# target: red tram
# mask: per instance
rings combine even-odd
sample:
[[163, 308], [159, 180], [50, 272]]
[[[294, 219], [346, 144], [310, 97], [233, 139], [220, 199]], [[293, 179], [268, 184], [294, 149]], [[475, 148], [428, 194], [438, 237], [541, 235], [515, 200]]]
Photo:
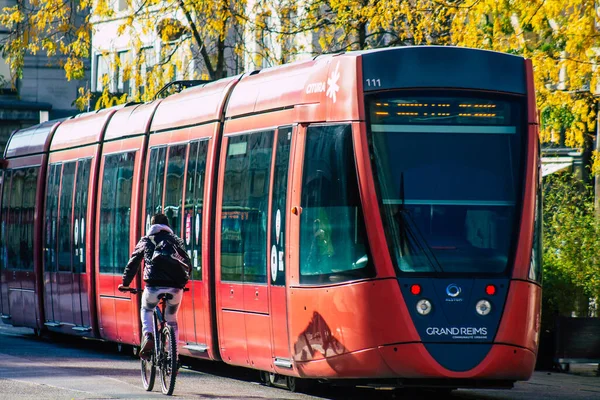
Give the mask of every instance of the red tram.
[[124, 105], [14, 132], [6, 148], [2, 180], [0, 246], [0, 311], [5, 323], [134, 345], [140, 345], [139, 297], [115, 291], [128, 257], [155, 212], [163, 210], [185, 243], [193, 262], [193, 274], [179, 316], [181, 354], [257, 369], [270, 379], [283, 375], [293, 385], [295, 378], [354, 379], [393, 385], [507, 386], [530, 377], [535, 363], [540, 325], [541, 272], [538, 126], [531, 61], [512, 55], [455, 47], [404, 47], [325, 56], [204, 84], [150, 103]]

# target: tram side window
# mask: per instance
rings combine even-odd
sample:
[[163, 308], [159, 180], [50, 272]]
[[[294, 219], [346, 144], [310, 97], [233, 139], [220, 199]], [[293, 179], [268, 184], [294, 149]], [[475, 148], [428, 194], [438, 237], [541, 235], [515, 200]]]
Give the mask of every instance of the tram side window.
[[183, 196], [184, 173], [187, 145], [177, 145], [169, 147], [169, 156], [167, 170], [165, 197], [165, 205], [164, 212], [168, 218], [172, 229], [180, 237], [182, 216], [181, 218], [181, 211]]
[[2, 207], [2, 231], [0, 235], [1, 261], [1, 267], [17, 270], [33, 271], [33, 238], [35, 203], [35, 197], [39, 167], [30, 167], [22, 169], [7, 171], [4, 176]]
[[0, 257], [2, 270], [8, 268], [8, 223], [9, 209], [10, 205], [9, 200], [11, 190], [12, 170], [5, 170], [3, 177], [3, 194], [2, 192], [1, 227], [0, 237], [1, 243], [1, 253]]
[[73, 214], [72, 209], [73, 191], [75, 175], [76, 162], [70, 162], [63, 165], [59, 212], [58, 243], [58, 268], [59, 272], [72, 272], [71, 247], [72, 218]]
[[133, 178], [133, 172], [135, 157], [135, 152], [124, 153], [106, 156], [102, 184], [100, 219], [100, 273], [107, 274], [120, 274], [129, 258], [129, 241], [131, 210], [131, 202]]
[[116, 230], [114, 249], [115, 247], [115, 273], [120, 274], [128, 261], [130, 253], [129, 248], [130, 232], [131, 204], [133, 180], [133, 173], [135, 157], [135, 152], [129, 152], [120, 155], [116, 189], [115, 193], [117, 193], [115, 207], [116, 212], [115, 217]]
[[260, 283], [266, 283], [266, 255], [268, 207], [271, 159], [274, 131], [267, 131], [230, 137], [227, 150], [223, 196], [221, 223], [221, 280], [226, 281], [238, 281]]
[[337, 282], [373, 276], [373, 269], [371, 265], [362, 210], [359, 195], [356, 169], [354, 159], [351, 127], [347, 125], [332, 125], [330, 126], [313, 126], [308, 128], [306, 139], [301, 204], [302, 208], [300, 234], [300, 282], [306, 284]]
[[529, 275], [529, 279], [542, 283], [542, 234], [543, 230], [542, 223], [542, 196], [541, 187], [540, 187], [536, 196], [535, 212], [534, 233], [531, 261]]
[[146, 204], [146, 233], [150, 226], [150, 219], [154, 214], [162, 211], [163, 186], [165, 169], [166, 147], [151, 148], [147, 183]]
[[84, 159], [78, 161], [75, 195], [75, 206], [74, 217], [75, 219], [73, 235], [74, 247], [74, 272], [79, 273], [86, 273], [86, 258], [85, 229], [87, 225], [87, 213], [88, 193], [90, 169], [91, 159]]
[[105, 273], [110, 274], [114, 273], [114, 241], [115, 233], [114, 214], [116, 182], [116, 175], [118, 171], [118, 156], [106, 156], [104, 162], [104, 168], [102, 182], [100, 218], [99, 255], [99, 267], [100, 273]]
[[184, 240], [186, 244], [186, 248], [192, 261], [192, 280], [202, 280], [202, 230], [203, 204], [206, 163], [206, 159], [208, 147], [208, 140], [204, 140], [199, 142], [191, 142], [187, 168], [187, 178], [185, 202]]
[[35, 206], [35, 201], [37, 190], [37, 180], [39, 171], [39, 167], [32, 167], [27, 169], [25, 177], [22, 208], [23, 216], [22, 235], [20, 247], [21, 264], [24, 270], [33, 271], [34, 266], [33, 261], [33, 246], [34, 228]]
[[271, 218], [271, 248], [270, 252], [271, 274], [271, 282], [275, 285], [285, 285], [285, 246], [287, 239], [285, 235], [286, 229], [286, 209], [289, 159], [291, 144], [292, 127], [280, 128], [277, 136], [275, 168], [274, 173], [273, 191], [272, 195], [273, 199]]
[[22, 268], [20, 260], [21, 260], [20, 253], [22, 223], [23, 223], [22, 203], [25, 175], [25, 170], [21, 169], [13, 170], [13, 175], [11, 187], [9, 215], [7, 223], [8, 261], [8, 268], [16, 270]]
[[56, 271], [56, 234], [58, 210], [58, 192], [60, 181], [61, 164], [51, 164], [49, 170], [47, 184], [47, 191], [45, 215], [44, 244], [45, 242], [44, 261], [44, 272], [52, 272]]

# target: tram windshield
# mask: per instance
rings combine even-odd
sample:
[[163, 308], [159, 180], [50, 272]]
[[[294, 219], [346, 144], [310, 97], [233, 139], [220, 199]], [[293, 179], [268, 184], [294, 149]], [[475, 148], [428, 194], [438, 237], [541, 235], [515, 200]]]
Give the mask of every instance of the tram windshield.
[[404, 273], [501, 273], [506, 270], [517, 236], [522, 187], [522, 170], [524, 149], [523, 120], [525, 116], [523, 102], [500, 97], [434, 96], [411, 95], [405, 91], [391, 94], [375, 95], [367, 98], [370, 149], [373, 159], [375, 177], [388, 244], [397, 269]]

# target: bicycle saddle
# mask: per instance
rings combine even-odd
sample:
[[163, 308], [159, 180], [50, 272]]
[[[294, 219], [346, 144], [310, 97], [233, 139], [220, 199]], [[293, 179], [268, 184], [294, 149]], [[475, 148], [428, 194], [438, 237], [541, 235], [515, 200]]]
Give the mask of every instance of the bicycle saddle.
[[158, 299], [160, 300], [164, 298], [166, 299], [164, 300], [169, 300], [173, 299], [173, 295], [169, 293], [161, 293], [160, 295], [159, 293]]

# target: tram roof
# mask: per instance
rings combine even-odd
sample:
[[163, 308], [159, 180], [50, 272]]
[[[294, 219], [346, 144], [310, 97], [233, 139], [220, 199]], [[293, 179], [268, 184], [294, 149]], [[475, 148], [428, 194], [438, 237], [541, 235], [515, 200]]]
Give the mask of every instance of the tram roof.
[[153, 132], [199, 124], [219, 120], [221, 116], [227, 94], [231, 86], [240, 79], [238, 75], [187, 89], [179, 93], [170, 96], [166, 98], [158, 105], [151, 124], [150, 131]]
[[11, 136], [5, 150], [4, 158], [11, 158], [24, 156], [43, 153], [48, 151], [52, 134], [56, 128], [64, 119], [56, 120], [47, 121], [37, 125], [15, 131]]
[[[310, 112], [315, 120], [327, 120], [333, 118], [354, 118], [358, 112], [356, 101], [358, 69], [357, 58], [362, 60], [362, 76], [366, 79], [376, 79], [382, 84], [372, 87], [364, 86], [364, 91], [406, 88], [449, 88], [472, 89], [526, 94], [524, 59], [519, 56], [491, 51], [451, 46], [406, 46], [318, 56], [314, 59], [283, 65], [223, 79], [184, 90], [161, 101], [117, 107], [82, 114], [67, 120], [50, 121], [14, 132], [4, 153], [7, 158], [98, 143], [101, 139], [106, 125], [105, 140], [183, 127], [220, 120], [229, 90], [235, 85], [228, 101], [225, 117], [230, 118], [255, 113], [304, 105], [315, 106]], [[329, 91], [329, 80], [334, 76], [339, 77], [339, 94], [331, 97]], [[338, 104], [334, 107], [326, 97], [337, 98]]]
[[115, 112], [124, 107], [121, 105], [106, 109], [80, 114], [62, 123], [55, 132], [50, 148], [51, 151], [61, 150], [98, 143], [102, 138], [105, 126], [109, 119]]
[[109, 121], [104, 137], [104, 141], [138, 135], [147, 133], [150, 126], [151, 120], [155, 110], [160, 105], [161, 99], [147, 103], [141, 104], [136, 104], [117, 110]]
[[305, 85], [317, 63], [314, 59], [260, 70], [244, 75], [233, 91], [228, 103], [226, 118], [264, 111], [288, 107], [302, 103], [302, 94], [305, 89]]
[[363, 75], [364, 79], [378, 79], [377, 86], [364, 87], [365, 92], [378, 90], [409, 88], [450, 88], [480, 90], [521, 94], [527, 94], [524, 61], [523, 57], [515, 55], [486, 50], [451, 46], [407, 46], [372, 50], [349, 53], [361, 56]]
[[[395, 89], [450, 88], [480, 90], [526, 94], [524, 57], [486, 50], [447, 46], [407, 46], [325, 55], [319, 56], [314, 59], [261, 70], [243, 76], [232, 92], [227, 109], [227, 118], [285, 108], [300, 106], [310, 112], [312, 120], [332, 120], [358, 117], [358, 107], [356, 95], [361, 84], [358, 80], [362, 66], [362, 78], [377, 80], [372, 86], [362, 85], [365, 92]], [[335, 95], [330, 92], [330, 83], [335, 84]]]

